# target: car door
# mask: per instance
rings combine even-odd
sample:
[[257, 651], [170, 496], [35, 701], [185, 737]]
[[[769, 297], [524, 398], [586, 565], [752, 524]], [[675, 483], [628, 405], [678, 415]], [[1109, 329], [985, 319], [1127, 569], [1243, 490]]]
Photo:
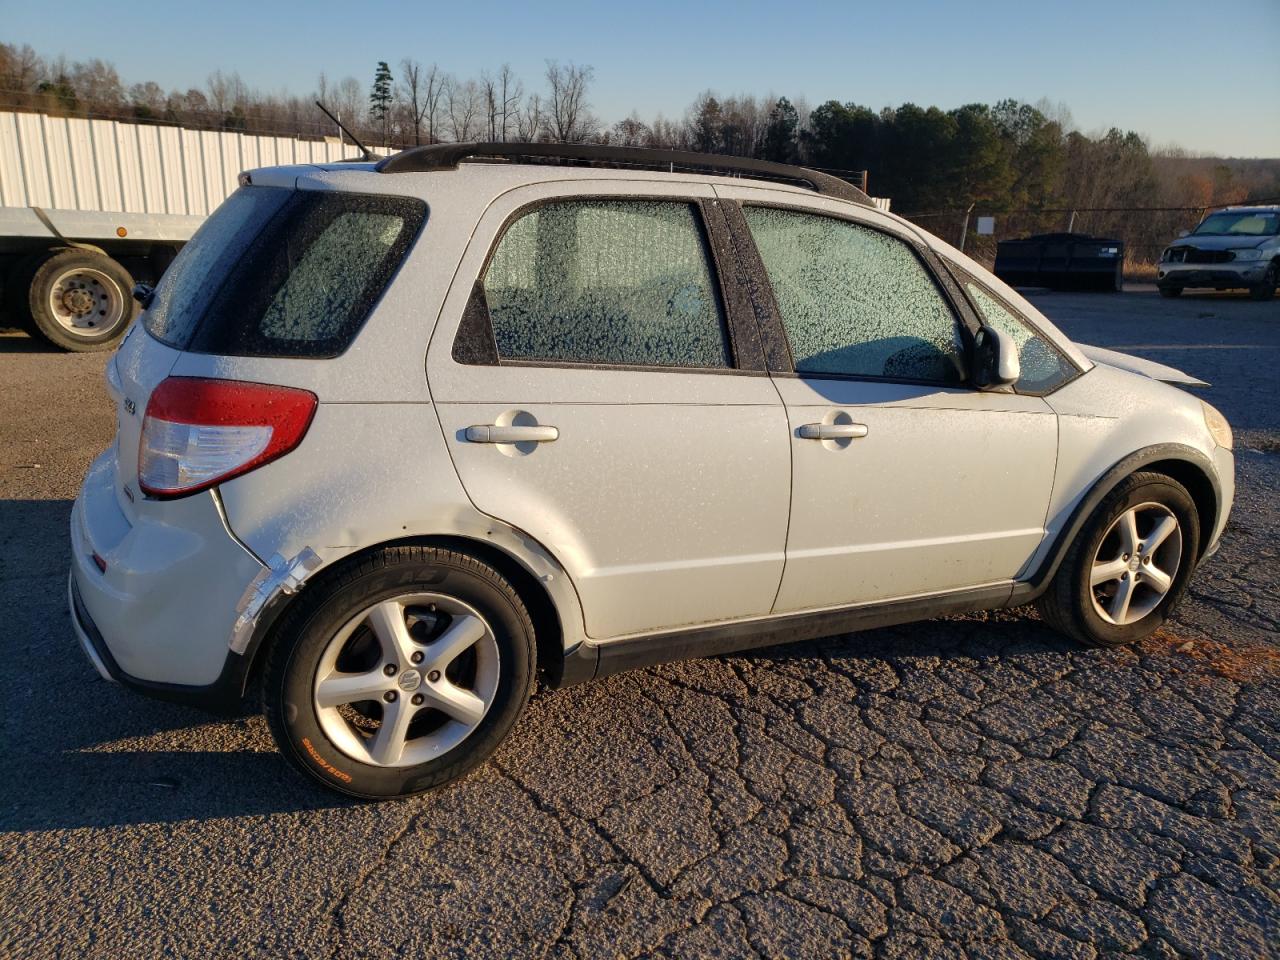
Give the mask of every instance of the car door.
[[587, 636], [598, 639], [769, 613], [782, 575], [791, 480], [786, 414], [763, 361], [752, 317], [744, 328], [742, 297], [721, 282], [730, 241], [709, 185], [596, 181], [528, 186], [503, 195], [487, 210], [475, 232], [429, 348], [427, 380], [460, 479], [477, 508], [530, 534], [561, 561], [581, 598]]
[[961, 297], [949, 280], [945, 287], [916, 240], [887, 216], [798, 208], [777, 190], [731, 189], [720, 193], [742, 201], [736, 221], [747, 256], [768, 281], [758, 286], [770, 297], [764, 311], [777, 324], [774, 379], [787, 408], [792, 451], [792, 501], [786, 566], [775, 610], [783, 612], [922, 596], [1000, 583], [1015, 578], [1042, 541], [1055, 464], [1056, 418], [1040, 397], [977, 390], [966, 384], [966, 329], [957, 310]]

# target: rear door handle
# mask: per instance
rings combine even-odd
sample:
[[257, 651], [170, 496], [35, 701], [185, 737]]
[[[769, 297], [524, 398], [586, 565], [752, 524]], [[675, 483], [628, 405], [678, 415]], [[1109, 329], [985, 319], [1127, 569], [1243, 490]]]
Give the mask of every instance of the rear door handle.
[[559, 434], [556, 426], [540, 425], [528, 426], [485, 424], [466, 427], [465, 437], [468, 441], [478, 443], [510, 443], [535, 442], [539, 443], [556, 441]]
[[858, 423], [838, 424], [809, 423], [798, 427], [798, 436], [803, 439], [820, 440], [849, 439], [864, 438], [868, 433], [867, 425]]

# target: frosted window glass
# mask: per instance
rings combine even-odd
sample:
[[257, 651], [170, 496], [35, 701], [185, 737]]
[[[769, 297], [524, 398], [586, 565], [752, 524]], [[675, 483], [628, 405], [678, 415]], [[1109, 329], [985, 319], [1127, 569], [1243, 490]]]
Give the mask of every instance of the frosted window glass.
[[747, 207], [743, 211], [761, 255], [778, 304], [798, 372], [932, 381], [953, 384], [963, 381], [963, 347], [953, 313], [922, 264], [906, 244], [883, 233], [834, 218], [773, 208]]
[[504, 359], [562, 361], [601, 364], [719, 368], [732, 366], [722, 312], [701, 227], [689, 203], [592, 200], [558, 202], [539, 206], [510, 225], [497, 246], [484, 278], [484, 291], [499, 356]]
[[349, 212], [335, 217], [307, 248], [266, 309], [260, 325], [261, 332], [269, 337], [284, 340], [326, 340], [335, 334], [396, 242], [403, 226], [402, 218], [392, 214]]
[[1016, 387], [1030, 391], [1049, 390], [1068, 379], [1075, 370], [1060, 354], [1032, 328], [1024, 323], [992, 295], [975, 283], [967, 281], [966, 285], [985, 323], [1010, 335], [1018, 348], [1021, 371]]

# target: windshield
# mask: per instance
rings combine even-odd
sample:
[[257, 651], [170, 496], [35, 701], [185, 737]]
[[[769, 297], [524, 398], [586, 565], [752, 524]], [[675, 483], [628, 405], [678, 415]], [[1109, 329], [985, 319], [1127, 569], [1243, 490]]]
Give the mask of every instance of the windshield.
[[1217, 212], [1206, 218], [1194, 231], [1195, 236], [1237, 236], [1252, 237], [1273, 236], [1280, 232], [1280, 212], [1258, 211]]

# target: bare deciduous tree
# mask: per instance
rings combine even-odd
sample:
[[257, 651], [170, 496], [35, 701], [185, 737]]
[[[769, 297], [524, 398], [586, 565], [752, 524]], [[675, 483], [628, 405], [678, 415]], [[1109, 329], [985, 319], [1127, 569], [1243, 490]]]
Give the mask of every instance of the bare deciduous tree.
[[404, 97], [409, 123], [413, 131], [413, 141], [415, 145], [422, 144], [421, 134], [424, 120], [427, 120], [428, 142], [434, 142], [434, 121], [442, 91], [439, 71], [434, 63], [424, 70], [421, 64], [414, 60], [407, 58], [401, 62], [402, 78], [402, 93]]
[[478, 130], [483, 108], [483, 97], [479, 86], [473, 79], [462, 82], [450, 78], [445, 92], [446, 106], [452, 137], [455, 142], [465, 142], [473, 139]]
[[514, 118], [518, 140], [526, 142], [535, 142], [542, 138], [545, 120], [545, 115], [542, 99], [539, 94], [535, 93], [528, 97], [523, 108], [517, 112]]
[[509, 132], [516, 119], [516, 115], [519, 110], [519, 105], [524, 95], [524, 84], [515, 76], [509, 64], [504, 63], [499, 71], [497, 79], [497, 90], [500, 115], [500, 124], [498, 128], [499, 139], [504, 142], [508, 139]]
[[546, 125], [548, 133], [553, 140], [560, 142], [581, 142], [591, 139], [599, 131], [599, 122], [590, 112], [586, 98], [588, 87], [593, 75], [593, 69], [589, 66], [578, 66], [572, 63], [563, 66], [549, 59], [546, 70], [548, 90]]
[[500, 113], [498, 103], [498, 94], [496, 80], [486, 71], [481, 74], [480, 86], [484, 112], [486, 135], [487, 140], [491, 142], [498, 140], [498, 126]]
[[616, 123], [610, 134], [610, 142], [621, 146], [636, 147], [647, 146], [652, 136], [652, 131], [639, 117], [634, 111], [630, 116]]
[[238, 73], [225, 74], [220, 69], [208, 77], [206, 86], [210, 108], [219, 115], [228, 115], [238, 106], [243, 107], [248, 91]]

